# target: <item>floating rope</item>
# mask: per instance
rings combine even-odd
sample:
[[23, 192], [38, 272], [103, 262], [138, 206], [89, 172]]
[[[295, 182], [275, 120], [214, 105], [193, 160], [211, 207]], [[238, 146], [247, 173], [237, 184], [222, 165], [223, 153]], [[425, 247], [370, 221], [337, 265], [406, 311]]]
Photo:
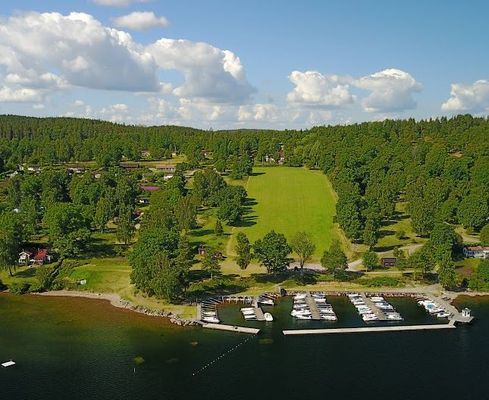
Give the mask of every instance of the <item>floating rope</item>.
[[195, 376], [203, 372], [208, 368], [220, 360], [246, 343], [251, 339], [257, 336], [255, 335], [251, 335], [236, 345], [232, 347], [226, 351], [222, 353], [217, 357], [202, 367], [198, 370], [194, 371], [191, 376]]

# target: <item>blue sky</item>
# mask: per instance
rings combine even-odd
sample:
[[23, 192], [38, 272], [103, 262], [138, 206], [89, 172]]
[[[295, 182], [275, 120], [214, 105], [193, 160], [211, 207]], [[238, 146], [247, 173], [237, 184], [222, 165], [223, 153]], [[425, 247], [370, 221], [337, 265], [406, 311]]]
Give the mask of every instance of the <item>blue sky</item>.
[[489, 7], [484, 1], [300, 1], [204, 1], [110, 0], [28, 1], [2, 1], [0, 8], [0, 113], [83, 116], [137, 124], [179, 124], [205, 128], [264, 127], [284, 128], [407, 117], [424, 118], [470, 112], [485, 116], [489, 110], [489, 54], [485, 50], [489, 41], [487, 18]]

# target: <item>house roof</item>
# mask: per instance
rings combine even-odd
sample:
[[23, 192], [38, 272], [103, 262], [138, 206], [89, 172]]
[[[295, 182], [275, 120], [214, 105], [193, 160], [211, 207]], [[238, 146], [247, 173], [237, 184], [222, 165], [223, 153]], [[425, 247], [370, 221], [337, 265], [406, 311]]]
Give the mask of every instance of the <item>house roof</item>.
[[465, 248], [471, 251], [489, 251], [489, 246], [469, 246], [471, 247], [467, 247]]

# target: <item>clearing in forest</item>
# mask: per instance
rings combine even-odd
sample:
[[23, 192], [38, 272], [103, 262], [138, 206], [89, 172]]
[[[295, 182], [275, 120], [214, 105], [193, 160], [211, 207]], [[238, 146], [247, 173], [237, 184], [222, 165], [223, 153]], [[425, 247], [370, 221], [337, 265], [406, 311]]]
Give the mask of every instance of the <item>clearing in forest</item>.
[[233, 236], [229, 244], [230, 250], [234, 249], [235, 237], [239, 231], [244, 231], [252, 243], [273, 229], [277, 232], [285, 234], [289, 241], [297, 231], [305, 231], [310, 235], [316, 245], [315, 259], [319, 258], [323, 252], [337, 235], [333, 220], [335, 213], [336, 198], [330, 182], [321, 171], [311, 171], [304, 168], [282, 167], [258, 167], [253, 169], [253, 174], [248, 180], [246, 187], [249, 199], [249, 207], [240, 225], [233, 229]]

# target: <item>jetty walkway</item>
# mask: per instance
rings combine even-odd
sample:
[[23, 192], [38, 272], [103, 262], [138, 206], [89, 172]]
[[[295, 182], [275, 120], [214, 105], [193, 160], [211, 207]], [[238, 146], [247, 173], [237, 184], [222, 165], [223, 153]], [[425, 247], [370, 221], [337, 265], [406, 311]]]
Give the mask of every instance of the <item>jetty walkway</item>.
[[441, 330], [448, 329], [455, 329], [456, 327], [454, 321], [452, 321], [447, 324], [417, 325], [393, 326], [358, 327], [354, 328], [336, 328], [314, 329], [308, 329], [284, 330], [283, 334], [287, 336], [296, 335], [312, 335], [333, 334], [356, 333], [394, 332], [405, 331]]
[[367, 297], [365, 293], [361, 293], [361, 296], [364, 302], [372, 311], [377, 317], [379, 321], [386, 321], [388, 320], [384, 312], [375, 305], [369, 297]]
[[246, 327], [231, 325], [219, 324], [209, 323], [205, 323], [201, 325], [204, 328], [218, 330], [233, 332], [245, 333], [250, 334], [258, 334], [260, 331], [260, 329]]

